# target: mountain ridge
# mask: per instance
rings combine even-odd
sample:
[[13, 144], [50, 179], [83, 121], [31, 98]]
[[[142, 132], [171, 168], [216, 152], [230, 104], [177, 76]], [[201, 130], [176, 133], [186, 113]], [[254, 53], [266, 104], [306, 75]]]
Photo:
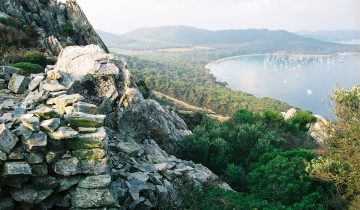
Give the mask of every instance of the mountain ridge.
[[360, 51], [359, 46], [334, 43], [319, 40], [301, 36], [297, 34], [284, 30], [254, 29], [249, 29], [219, 30], [215, 31], [186, 26], [162, 26], [158, 27], [146, 27], [133, 30], [124, 34], [118, 35], [102, 31], [97, 31], [109, 47], [125, 47], [135, 45], [141, 47], [141, 45], [145, 46], [150, 49], [151, 47], [155, 48], [159, 48], [159, 44], [163, 44], [164, 48], [174, 46], [187, 46], [202, 45], [221, 48], [226, 48], [249, 49], [246, 51], [261, 52], [290, 51], [303, 52], [323, 52]]

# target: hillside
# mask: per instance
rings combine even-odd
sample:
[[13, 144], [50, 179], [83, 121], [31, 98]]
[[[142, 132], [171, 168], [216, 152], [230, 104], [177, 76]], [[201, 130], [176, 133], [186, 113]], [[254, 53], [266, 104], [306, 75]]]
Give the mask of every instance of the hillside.
[[300, 35], [307, 37], [324, 41], [342, 43], [353, 43], [360, 44], [360, 31], [352, 30], [329, 30], [327, 31], [300, 31], [296, 33]]
[[149, 43], [153, 43], [154, 49], [157, 44], [179, 46], [189, 46], [202, 45], [211, 47], [241, 50], [248, 53], [254, 53], [282, 51], [293, 52], [327, 52], [350, 51], [358, 51], [360, 48], [357, 46], [336, 44], [336, 43], [327, 42], [305, 37], [283, 30], [252, 29], [240, 30], [223, 30], [215, 31], [207, 30], [186, 26], [162, 26], [164, 27], [146, 28], [141, 28], [116, 37], [115, 35], [102, 32], [100, 34], [108, 45], [114, 48], [120, 47], [119, 43], [125, 44], [125, 48], [138, 47], [139, 49], [141, 45], [144, 47], [149, 48]]
[[83, 45], [94, 44], [98, 45], [103, 49], [108, 52], [107, 48], [95, 31], [78, 4], [75, 0], [57, 1], [59, 0], [49, 0], [45, 1], [39, 0], [2, 0], [0, 3], [0, 33], [1, 37], [0, 42], [0, 55], [3, 50], [7, 50], [12, 47], [20, 49], [31, 49], [45, 51], [51, 55], [57, 55], [64, 47], [74, 45]]

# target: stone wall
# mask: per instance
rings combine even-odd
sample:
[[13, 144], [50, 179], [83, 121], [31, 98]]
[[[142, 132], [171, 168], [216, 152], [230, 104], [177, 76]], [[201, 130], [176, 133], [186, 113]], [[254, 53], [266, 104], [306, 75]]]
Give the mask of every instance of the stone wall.
[[[55, 68], [49, 67], [45, 73], [25, 77], [15, 73], [11, 75], [11, 80], [17, 81], [8, 83], [8, 88], [0, 91], [3, 96], [0, 100], [0, 168], [1, 172], [0, 209], [177, 209], [181, 209], [186, 201], [184, 195], [194, 187], [201, 189], [205, 186], [212, 184], [228, 190], [232, 189], [208, 169], [200, 164], [182, 160], [167, 153], [176, 150], [177, 143], [185, 135], [189, 134], [185, 123], [173, 112], [159, 105], [156, 101], [144, 99], [132, 80], [125, 63], [115, 56], [106, 53], [97, 46], [87, 46], [85, 47], [68, 47], [61, 53]], [[18, 93], [19, 87], [24, 94]]]
[[[109, 188], [111, 181], [109, 162], [106, 152], [108, 138], [103, 123], [106, 116], [97, 114], [97, 106], [82, 102], [84, 98], [78, 94], [66, 95], [66, 88], [58, 83], [57, 80], [45, 80], [45, 74], [33, 75], [32, 85], [36, 87], [28, 96], [32, 100], [25, 101], [19, 106], [14, 105], [15, 109], [6, 111], [13, 111], [2, 115], [0, 122], [0, 162], [2, 173], [1, 178], [0, 209], [49, 209], [58, 207], [67, 208], [88, 208], [114, 206], [116, 202]], [[42, 101], [37, 102], [37, 97], [31, 94], [41, 92]], [[15, 74], [11, 78], [24, 77]], [[23, 85], [24, 81], [19, 80], [19, 84]], [[9, 84], [9, 89], [14, 92], [13, 88]]]

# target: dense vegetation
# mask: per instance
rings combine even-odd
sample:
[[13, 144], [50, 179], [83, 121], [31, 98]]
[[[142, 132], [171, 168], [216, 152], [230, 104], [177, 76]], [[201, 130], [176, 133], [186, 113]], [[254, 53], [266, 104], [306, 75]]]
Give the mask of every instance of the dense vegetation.
[[[186, 137], [183, 141], [185, 157], [192, 160], [203, 164], [219, 175], [234, 189], [242, 193], [224, 192], [211, 189], [204, 199], [216, 199], [208, 196], [220, 194], [233, 201], [229, 201], [229, 209], [247, 209], [243, 207], [267, 209], [323, 209], [333, 207], [338, 204], [332, 201], [331, 195], [336, 194], [336, 189], [333, 184], [311, 177], [306, 170], [307, 164], [316, 158], [314, 152], [305, 149], [313, 149], [317, 147], [316, 143], [306, 135], [307, 124], [314, 121], [314, 117], [309, 113], [305, 111], [298, 112], [292, 119], [285, 121], [279, 112], [269, 111], [259, 115], [246, 110], [241, 110], [234, 113], [231, 119], [223, 123], [218, 123], [207, 118], [194, 129], [192, 136]], [[218, 209], [216, 206], [210, 209]]]
[[312, 166], [309, 170], [312, 174], [320, 179], [331, 181], [335, 183], [341, 193], [342, 197], [346, 202], [350, 209], [359, 209], [360, 205], [360, 85], [349, 90], [338, 89], [334, 94], [333, 99], [335, 102], [334, 112], [337, 117], [337, 119], [329, 125], [328, 134], [329, 138], [324, 146], [320, 157], [312, 161]]
[[47, 64], [54, 64], [55, 61], [46, 57], [44, 53], [37, 51], [32, 51], [20, 50], [18, 51], [8, 51], [7, 53], [1, 54], [0, 55], [0, 65], [10, 65], [17, 68], [21, 69], [20, 74], [28, 76], [28, 75], [33, 74], [42, 73]]
[[219, 52], [194, 51], [192, 52], [182, 52], [174, 53], [160, 52], [148, 54], [142, 54], [141, 59], [137, 57], [128, 57], [129, 69], [131, 69], [138, 80], [143, 80], [150, 88], [158, 91], [193, 105], [210, 109], [220, 114], [226, 115], [230, 115], [235, 111], [239, 109], [248, 109], [255, 112], [264, 111], [270, 109], [280, 111], [284, 111], [290, 108], [290, 106], [277, 100], [268, 98], [256, 98], [255, 96], [239, 91], [234, 91], [226, 87], [226, 83], [219, 82], [204, 66], [209, 62], [225, 55]]
[[[185, 138], [183, 142], [185, 157], [205, 165], [222, 177], [236, 192], [222, 190], [211, 186], [203, 192], [197, 192], [191, 200], [188, 209], [308, 209], [358, 209], [360, 205], [360, 174], [359, 170], [360, 166], [360, 121], [360, 85], [349, 91], [341, 89], [336, 91], [333, 97], [335, 104], [334, 112], [338, 118], [328, 125], [328, 138], [325, 144], [319, 147], [306, 134], [308, 128], [307, 124], [314, 121], [314, 117], [309, 113], [304, 111], [298, 112], [292, 119], [284, 120], [278, 112], [270, 111], [261, 114], [257, 114], [244, 110], [236, 111], [231, 119], [223, 123], [219, 123], [202, 116], [203, 121], [193, 129], [193, 135]], [[197, 122], [195, 119], [190, 122]]]

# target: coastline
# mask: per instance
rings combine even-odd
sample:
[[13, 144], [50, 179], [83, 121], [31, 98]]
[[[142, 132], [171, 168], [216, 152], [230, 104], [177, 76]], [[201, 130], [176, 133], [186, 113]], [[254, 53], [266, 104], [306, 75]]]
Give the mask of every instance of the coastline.
[[[250, 54], [240, 55], [227, 57], [216, 60], [209, 63], [204, 66], [205, 68], [206, 69], [211, 70], [211, 66], [218, 64], [225, 61], [231, 60], [237, 58], [253, 56], [257, 56], [270, 55], [274, 56], [275, 55], [282, 55], [282, 56], [286, 55], [294, 57], [299, 57], [306, 58], [312, 57], [321, 58], [333, 56], [334, 54], [311, 54], [293, 53], [295, 54], [287, 53], [277, 52], [275, 53], [268, 53]], [[339, 52], [335, 54], [337, 55], [340, 56], [360, 56], [360, 53], [358, 52]]]

